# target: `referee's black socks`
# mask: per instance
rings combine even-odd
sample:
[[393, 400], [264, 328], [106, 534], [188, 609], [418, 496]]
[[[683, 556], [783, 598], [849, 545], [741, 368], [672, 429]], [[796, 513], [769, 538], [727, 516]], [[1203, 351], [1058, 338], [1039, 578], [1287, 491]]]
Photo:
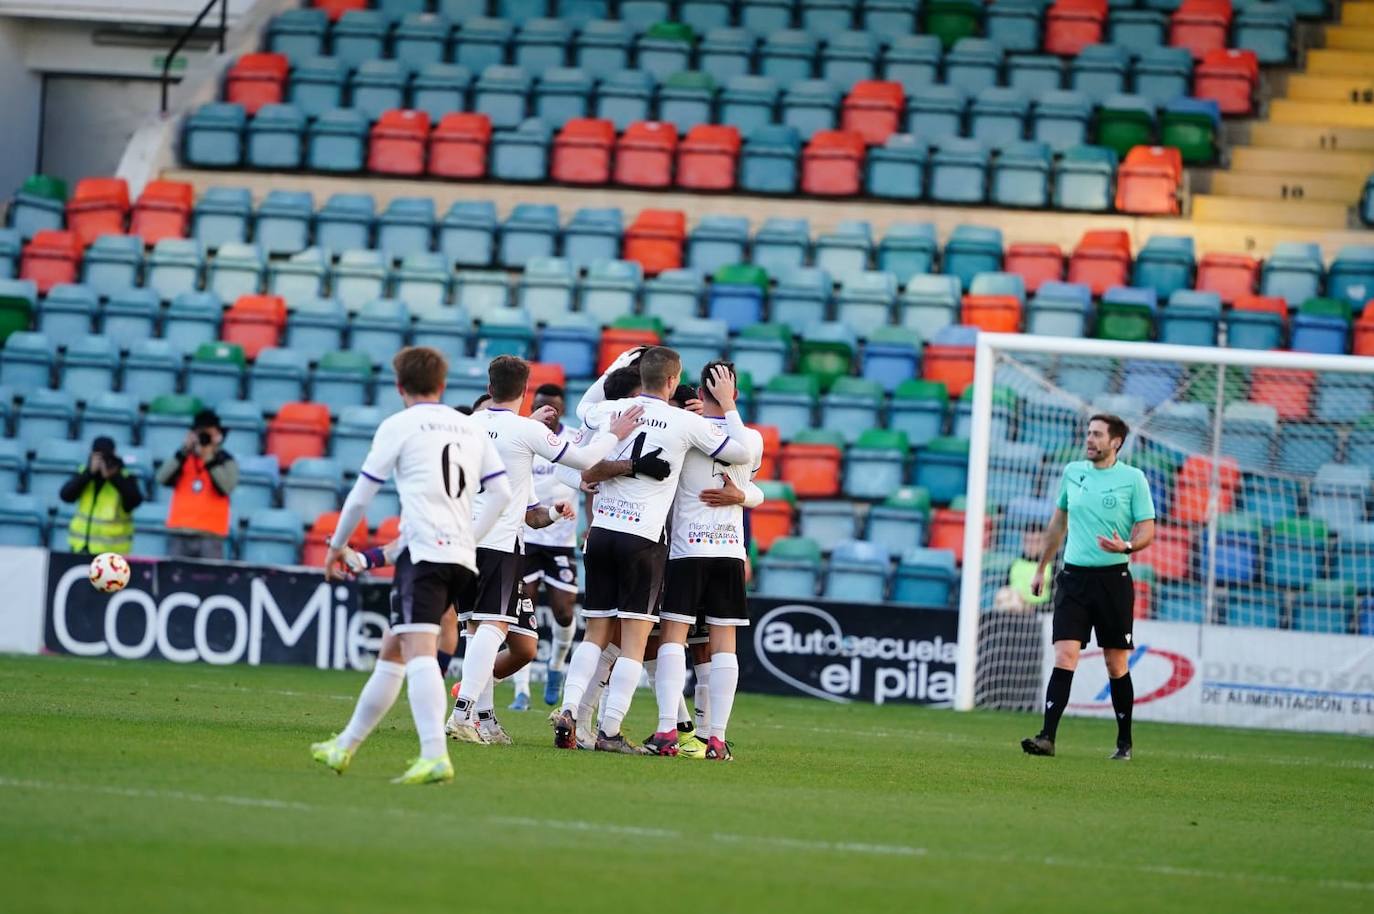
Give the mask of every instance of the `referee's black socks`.
[[1051, 672], [1047, 689], [1042, 734], [1052, 741], [1056, 739], [1057, 727], [1069, 700], [1071, 685], [1074, 674], [1073, 670], [1056, 667]]
[[1119, 678], [1109, 679], [1111, 699], [1118, 725], [1118, 734], [1117, 743], [1119, 747], [1132, 746], [1132, 716], [1134, 697], [1133, 683], [1129, 671]]

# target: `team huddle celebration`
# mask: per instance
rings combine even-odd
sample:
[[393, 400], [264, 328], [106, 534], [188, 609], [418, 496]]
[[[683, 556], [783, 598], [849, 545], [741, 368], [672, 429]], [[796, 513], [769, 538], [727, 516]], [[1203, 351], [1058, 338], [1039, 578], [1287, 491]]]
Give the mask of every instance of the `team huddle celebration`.
[[[382, 422], [343, 510], [326, 558], [326, 575], [334, 579], [394, 564], [390, 628], [351, 718], [340, 734], [312, 746], [313, 759], [341, 774], [405, 686], [420, 744], [419, 756], [397, 782], [412, 784], [446, 781], [454, 776], [446, 740], [485, 745], [511, 742], [494, 714], [494, 683], [510, 678], [528, 695], [528, 671], [539, 637], [533, 599], [543, 584], [555, 619], [545, 700], [557, 706], [550, 718], [555, 748], [731, 761], [726, 735], [739, 678], [735, 630], [747, 625], [745, 509], [763, 500], [751, 479], [763, 456], [763, 438], [743, 423], [735, 402], [737, 377], [730, 362], [707, 363], [696, 386], [682, 384], [682, 359], [666, 347], [636, 348], [621, 354], [578, 404], [579, 432], [562, 426], [563, 390], [552, 385], [537, 389], [533, 413], [522, 416], [530, 366], [512, 355], [490, 362], [488, 394], [468, 411], [443, 404], [447, 365], [441, 352], [422, 346], [399, 351], [393, 363], [405, 408]], [[347, 547], [348, 535], [384, 482], [394, 476], [402, 506], [398, 540], [358, 552]], [[635, 692], [647, 671], [658, 705], [658, 729], [641, 743], [621, 731]], [[575, 552], [580, 493], [588, 494], [592, 513], [585, 546], [584, 636], [574, 649], [573, 605], [578, 590]], [[460, 633], [467, 641], [454, 703], [447, 717], [444, 679]], [[694, 711], [684, 701], [689, 650], [696, 679]]]

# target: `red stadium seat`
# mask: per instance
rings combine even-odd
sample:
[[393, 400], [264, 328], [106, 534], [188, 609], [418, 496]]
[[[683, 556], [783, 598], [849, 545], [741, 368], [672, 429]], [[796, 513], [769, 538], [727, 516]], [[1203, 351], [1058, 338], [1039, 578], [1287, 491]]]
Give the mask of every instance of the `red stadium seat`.
[[291, 402], [283, 405], [269, 422], [264, 452], [277, 457], [282, 470], [286, 470], [300, 457], [323, 457], [330, 432], [329, 408], [326, 404], [307, 402]]
[[238, 298], [226, 312], [223, 319], [221, 340], [242, 345], [245, 354], [251, 361], [262, 349], [279, 345], [287, 318], [286, 306], [283, 298], [275, 295], [246, 295]]
[[752, 510], [750, 517], [750, 532], [753, 541], [761, 551], [767, 551], [778, 537], [791, 535], [795, 517], [795, 506], [791, 501], [784, 499], [774, 499], [765, 501]]
[[1094, 296], [1101, 297], [1109, 287], [1128, 284], [1131, 261], [1130, 243], [1127, 234], [1120, 231], [1108, 230], [1085, 232], [1070, 259], [1068, 270], [1068, 281], [1088, 285]]
[[680, 268], [682, 264], [682, 251], [686, 230], [685, 213], [678, 211], [648, 209], [641, 211], [625, 232], [623, 246], [623, 259], [639, 262], [646, 275], [655, 275], [665, 270]]
[[[341, 513], [336, 511], [322, 514], [316, 518], [307, 534], [303, 547], [302, 565], [312, 567], [323, 567], [329, 540], [337, 528]], [[348, 546], [356, 550], [366, 548], [368, 544], [368, 533], [365, 521], [360, 521], [348, 539]]]
[[1134, 577], [1132, 582], [1134, 594], [1133, 607], [1133, 619], [1149, 619], [1153, 613], [1153, 588], [1150, 582], [1142, 577]]
[[678, 140], [676, 127], [671, 123], [655, 121], [641, 121], [630, 124], [617, 142], [614, 166], [614, 183], [632, 187], [663, 188], [671, 185], [674, 159]]
[[226, 79], [225, 101], [240, 104], [251, 115], [255, 114], [263, 105], [279, 103], [284, 99], [284, 88], [289, 70], [289, 61], [285, 55], [274, 53], [252, 53], [241, 56], [229, 70]]
[[1252, 113], [1254, 92], [1259, 76], [1259, 67], [1257, 57], [1254, 51], [1221, 48], [1209, 51], [1195, 69], [1193, 96], [1200, 98], [1216, 100], [1222, 115], [1247, 115]]
[[962, 311], [960, 323], [975, 326], [989, 332], [1018, 332], [1021, 328], [1021, 302], [1016, 296], [1004, 295], [981, 295], [965, 294], [962, 300]]
[[558, 364], [539, 362], [529, 362], [529, 376], [520, 414], [528, 416], [531, 412], [535, 391], [541, 386], [548, 384], [554, 384], [561, 387], [565, 385], [566, 381], [564, 367]]
[[147, 245], [151, 246], [165, 238], [178, 238], [187, 236], [194, 197], [192, 185], [184, 182], [155, 180], [146, 185], [134, 206], [130, 226], [130, 233], [140, 236]]
[[74, 233], [79, 243], [83, 249], [102, 234], [123, 234], [130, 207], [128, 185], [123, 178], [87, 178], [79, 181], [74, 192], [66, 205], [67, 229]]
[[1217, 293], [1225, 304], [1238, 303], [1242, 297], [1251, 296], [1256, 287], [1259, 271], [1259, 262], [1248, 255], [1210, 253], [1203, 256], [1199, 264], [1195, 286], [1199, 291], [1209, 291]]
[[1179, 215], [1178, 189], [1182, 174], [1181, 152], [1177, 147], [1137, 146], [1130, 150], [1118, 173], [1116, 208], [1120, 212], [1145, 215]]
[[742, 141], [737, 127], [729, 125], [699, 124], [690, 129], [679, 147], [676, 180], [679, 187], [697, 190], [733, 190], [736, 184], [736, 167]]
[[975, 351], [973, 347], [933, 345], [926, 346], [922, 364], [922, 376], [924, 380], [944, 382], [951, 398], [957, 398], [972, 381], [973, 377]]
[[830, 444], [790, 443], [782, 446], [780, 454], [781, 480], [791, 484], [796, 495], [803, 498], [833, 497], [839, 495], [843, 455], [840, 448]]
[[430, 121], [427, 112], [405, 109], [384, 111], [371, 128], [367, 169], [376, 173], [414, 176], [425, 172], [425, 155], [430, 129]]
[[337, 20], [346, 12], [353, 10], [366, 10], [369, 5], [369, 0], [312, 0], [311, 7], [324, 10], [328, 15], [331, 21]]
[[1061, 280], [1064, 275], [1064, 256], [1062, 251], [1056, 244], [1020, 243], [1010, 245], [1005, 256], [1003, 269], [1007, 272], [1015, 273], [1023, 277], [1028, 294], [1033, 294], [1044, 282]]
[[1045, 51], [1052, 54], [1067, 56], [1078, 55], [1086, 45], [1101, 43], [1103, 27], [1107, 17], [1108, 0], [1057, 0], [1046, 13], [1043, 46]]
[[1225, 48], [1232, 17], [1231, 0], [1185, 0], [1172, 15], [1169, 33], [1169, 45], [1188, 48], [1195, 60], [1201, 60], [1210, 51]]
[[621, 354], [637, 346], [657, 346], [663, 341], [657, 332], [649, 330], [610, 327], [603, 331], [600, 343], [598, 358], [598, 373], [604, 373]]
[[776, 478], [777, 470], [777, 456], [781, 447], [781, 439], [779, 430], [776, 426], [751, 424], [749, 427], [759, 432], [763, 439], [764, 447], [764, 452], [757, 475], [757, 479], [768, 480]]
[[40, 294], [46, 294], [55, 284], [76, 282], [81, 254], [81, 247], [75, 234], [69, 231], [43, 230], [37, 232], [23, 249], [21, 260], [19, 278], [34, 281]]
[[[390, 517], [381, 522], [371, 536], [370, 546], [385, 546], [400, 537], [400, 517]], [[392, 579], [394, 575], [394, 566], [388, 566], [370, 571], [369, 575], [375, 578]]]
[[823, 130], [814, 134], [802, 153], [801, 189], [804, 193], [821, 196], [850, 196], [858, 193], [861, 187], [865, 148], [864, 138], [855, 132]]
[[843, 103], [841, 121], [841, 130], [857, 133], [870, 145], [880, 145], [899, 129], [899, 121], [905, 105], [904, 92], [901, 83], [871, 80], [864, 80], [854, 84]]
[[1251, 402], [1266, 404], [1276, 408], [1279, 420], [1304, 420], [1310, 417], [1312, 398], [1316, 382], [1315, 372], [1304, 370], [1259, 367], [1251, 371], [1249, 398]]
[[947, 508], [934, 508], [931, 513], [929, 540], [928, 547], [934, 549], [948, 549], [953, 551], [957, 562], [961, 565], [964, 554], [965, 511], [961, 509]]
[[1366, 302], [1360, 316], [1354, 324], [1354, 336], [1352, 353], [1356, 355], [1374, 356], [1374, 302]]
[[492, 131], [491, 123], [487, 115], [473, 112], [454, 112], [444, 115], [429, 136], [428, 173], [436, 176], [454, 178], [485, 178], [488, 165], [488, 152]]
[[[1192, 523], [1205, 523], [1209, 516], [1209, 505], [1212, 493], [1213, 471], [1211, 458], [1195, 455], [1187, 459], [1178, 475], [1172, 506], [1171, 519]], [[1217, 473], [1219, 483], [1217, 511], [1227, 514], [1233, 510], [1235, 492], [1241, 477], [1236, 462], [1230, 458], [1221, 460]]]
[[615, 144], [615, 127], [609, 119], [576, 118], [568, 121], [554, 140], [550, 174], [554, 181], [573, 184], [600, 185], [608, 183], [611, 177], [612, 154]]
[[1157, 580], [1177, 580], [1189, 577], [1191, 573], [1192, 535], [1188, 528], [1158, 523], [1155, 538], [1150, 548], [1133, 557], [1132, 561], [1153, 568]]

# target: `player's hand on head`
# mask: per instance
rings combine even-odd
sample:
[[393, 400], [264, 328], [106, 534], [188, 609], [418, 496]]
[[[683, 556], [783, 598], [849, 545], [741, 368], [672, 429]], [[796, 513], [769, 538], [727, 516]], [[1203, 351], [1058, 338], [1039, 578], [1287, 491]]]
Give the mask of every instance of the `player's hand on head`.
[[550, 405], [547, 404], [536, 409], [531, 413], [530, 418], [544, 425], [553, 427], [559, 417], [558, 412]]
[[723, 478], [723, 483], [721, 487], [712, 489], [706, 489], [702, 491], [699, 497], [702, 502], [713, 507], [723, 507], [742, 504], [745, 498], [744, 493], [728, 476]]
[[693, 398], [686, 401], [683, 408], [699, 416], [704, 414], [704, 402], [698, 398]]
[[712, 397], [723, 406], [727, 404], [733, 405], [736, 391], [735, 381], [731, 374], [721, 366], [716, 366], [712, 371], [710, 377], [707, 381], [707, 388]]
[[617, 415], [610, 425], [610, 431], [618, 439], [622, 440], [634, 432], [640, 425], [645, 409], [639, 405], [634, 405]]

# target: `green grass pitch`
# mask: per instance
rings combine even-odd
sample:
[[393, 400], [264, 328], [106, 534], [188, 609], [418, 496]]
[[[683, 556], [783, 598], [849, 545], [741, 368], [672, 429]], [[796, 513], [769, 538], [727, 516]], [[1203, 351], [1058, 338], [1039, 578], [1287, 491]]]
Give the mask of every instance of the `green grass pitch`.
[[[295, 669], [191, 666], [45, 658], [0, 658], [0, 907], [9, 912], [338, 912], [690, 910], [762, 911], [1333, 912], [1374, 910], [1374, 746], [1366, 739], [1137, 724], [1137, 759], [1125, 765], [1106, 762], [1114, 735], [1110, 721], [1065, 720], [1058, 759], [1024, 758], [1016, 742], [1037, 728], [1028, 716], [826, 704], [817, 701], [741, 696], [732, 725], [738, 760], [729, 765], [554, 751], [542, 710], [501, 715], [518, 744], [509, 748], [452, 745], [459, 780], [449, 785], [407, 789], [389, 784], [415, 750], [413, 731], [404, 697], [342, 778], [310, 762], [306, 745], [342, 727], [362, 675]], [[639, 737], [651, 730], [652, 696], [641, 691], [628, 730]]]

